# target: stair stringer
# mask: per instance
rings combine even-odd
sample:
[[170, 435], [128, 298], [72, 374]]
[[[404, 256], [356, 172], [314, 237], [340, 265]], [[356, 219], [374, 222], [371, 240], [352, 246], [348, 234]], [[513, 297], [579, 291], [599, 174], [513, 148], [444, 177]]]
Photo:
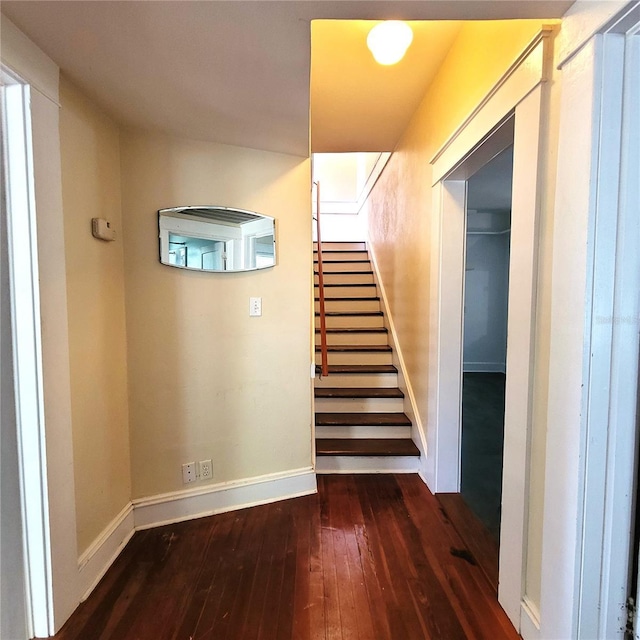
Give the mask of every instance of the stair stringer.
[[417, 406], [416, 399], [406, 367], [397, 333], [395, 328], [386, 293], [380, 274], [373, 244], [368, 240], [367, 246], [374, 275], [374, 280], [377, 288], [384, 317], [384, 324], [388, 331], [388, 337], [389, 343], [392, 348], [392, 360], [398, 371], [398, 387], [404, 394], [404, 412], [412, 422], [412, 438], [420, 450], [419, 474], [424, 482], [428, 485], [426, 478], [426, 461], [428, 453], [426, 434]]

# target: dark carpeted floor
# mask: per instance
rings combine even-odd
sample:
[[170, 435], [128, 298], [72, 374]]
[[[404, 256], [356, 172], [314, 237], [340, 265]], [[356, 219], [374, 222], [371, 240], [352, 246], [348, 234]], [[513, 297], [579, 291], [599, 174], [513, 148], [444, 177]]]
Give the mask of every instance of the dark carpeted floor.
[[485, 525], [498, 542], [500, 527], [503, 448], [504, 434], [505, 375], [500, 373], [463, 373], [463, 405], [461, 494], [466, 503]]

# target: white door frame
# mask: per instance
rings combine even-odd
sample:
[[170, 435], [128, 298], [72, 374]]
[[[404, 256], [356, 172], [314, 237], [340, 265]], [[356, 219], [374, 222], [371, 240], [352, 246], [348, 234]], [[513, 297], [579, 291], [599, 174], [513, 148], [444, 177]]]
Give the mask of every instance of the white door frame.
[[575, 13], [576, 32], [592, 34], [568, 47], [559, 68], [563, 71], [556, 198], [554, 240], [551, 356], [550, 361], [542, 568], [541, 637], [557, 637], [622, 639], [625, 629], [633, 505], [638, 369], [640, 230], [637, 207], [639, 202], [640, 80], [640, 3], [631, 3], [595, 32], [584, 29], [585, 16]]
[[32, 635], [47, 635], [53, 627], [53, 604], [48, 495], [46, 483], [46, 461], [38, 273], [37, 246], [30, 107], [30, 87], [6, 68], [1, 68], [5, 120], [2, 124], [6, 160], [6, 185], [7, 189], [6, 216], [7, 221], [15, 399], [22, 518], [24, 530], [25, 582], [28, 631]]
[[433, 159], [433, 191], [436, 232], [440, 248], [439, 254], [432, 257], [432, 268], [437, 279], [438, 324], [431, 333], [437, 361], [431, 395], [435, 404], [435, 424], [428, 431], [429, 456], [426, 473], [427, 482], [434, 492], [458, 492], [460, 487], [461, 392], [466, 179], [513, 141], [514, 153], [512, 220], [512, 252], [510, 262], [504, 458], [499, 585], [498, 600], [516, 628], [520, 629], [522, 611], [531, 617], [531, 609], [523, 602], [527, 515], [528, 467], [533, 378], [532, 350], [535, 330], [538, 208], [539, 203], [540, 131], [543, 115], [542, 98], [551, 56], [549, 42], [550, 30], [544, 29], [500, 81], [496, 87]]
[[[32, 308], [20, 329], [33, 347], [19, 355], [14, 342], [14, 358], [19, 360], [20, 369], [31, 376], [31, 388], [36, 395], [19, 397], [20, 390], [16, 388], [16, 409], [20, 416], [23, 410], [37, 413], [37, 455], [41, 456], [37, 469], [31, 458], [23, 465], [23, 477], [28, 478], [29, 489], [40, 493], [37, 501], [44, 520], [32, 532], [27, 521], [27, 537], [34, 533], [41, 562], [27, 556], [27, 572], [43, 586], [34, 598], [31, 590], [34, 634], [46, 637], [59, 629], [76, 607], [82, 594], [77, 552], [68, 337], [68, 329], [62, 197], [58, 92], [59, 68], [4, 16], [0, 22], [1, 38], [0, 57], [3, 67], [10, 71], [18, 82], [16, 90], [23, 92], [23, 106], [31, 124], [23, 132], [32, 161], [30, 193], [28, 208], [11, 211], [13, 222], [20, 227], [22, 245], [15, 244], [16, 238], [9, 238], [11, 260], [23, 261], [13, 272], [32, 284], [13, 288]], [[24, 499], [32, 509], [32, 498], [29, 492]]]

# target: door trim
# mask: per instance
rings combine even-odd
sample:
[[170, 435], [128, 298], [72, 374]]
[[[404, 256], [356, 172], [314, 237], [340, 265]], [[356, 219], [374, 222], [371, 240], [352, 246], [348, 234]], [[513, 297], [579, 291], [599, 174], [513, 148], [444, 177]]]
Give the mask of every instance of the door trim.
[[[512, 247], [518, 247], [510, 259], [505, 437], [499, 584], [498, 600], [515, 626], [519, 630], [523, 606], [527, 535], [528, 469], [534, 369], [532, 359], [536, 310], [537, 234], [540, 185], [539, 176], [541, 160], [540, 145], [544, 83], [551, 61], [550, 30], [544, 29], [515, 66], [509, 70], [509, 77], [501, 79], [498, 87], [433, 159], [433, 188], [435, 237], [439, 238], [439, 252], [432, 256], [432, 275], [437, 293], [436, 325], [431, 327], [432, 352], [436, 357], [431, 387], [433, 412], [426, 475], [430, 488], [435, 492], [458, 492], [460, 479], [462, 337], [464, 257], [464, 222], [466, 205], [466, 179], [480, 167], [510, 144], [513, 131], [514, 166], [512, 216]], [[531, 622], [537, 628], [538, 622], [533, 615]]]
[[[556, 218], [554, 234], [552, 325], [545, 483], [542, 578], [542, 637], [623, 638], [626, 621], [625, 601], [628, 587], [632, 521], [634, 453], [637, 442], [636, 426], [638, 359], [638, 316], [640, 309], [637, 274], [640, 263], [640, 237], [637, 224], [638, 181], [637, 108], [639, 99], [637, 31], [640, 27], [640, 4], [634, 3], [608, 22], [608, 26], [578, 44], [562, 64], [563, 89], [560, 108], [560, 136], [555, 204]], [[634, 74], [624, 63], [635, 59]], [[578, 13], [573, 17], [579, 26], [585, 18]]]

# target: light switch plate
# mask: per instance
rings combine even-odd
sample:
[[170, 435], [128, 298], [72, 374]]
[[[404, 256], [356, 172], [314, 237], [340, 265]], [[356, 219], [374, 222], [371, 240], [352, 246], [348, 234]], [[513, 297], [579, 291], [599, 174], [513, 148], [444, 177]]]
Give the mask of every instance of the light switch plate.
[[258, 317], [262, 315], [262, 297], [250, 297], [250, 304], [249, 315], [252, 317]]

